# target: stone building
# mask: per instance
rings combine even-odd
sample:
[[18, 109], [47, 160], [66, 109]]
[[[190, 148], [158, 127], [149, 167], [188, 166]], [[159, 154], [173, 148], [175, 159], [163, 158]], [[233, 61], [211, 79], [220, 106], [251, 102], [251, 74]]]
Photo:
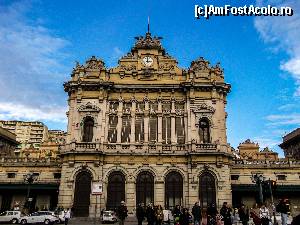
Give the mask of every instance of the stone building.
[[[203, 57], [193, 61], [188, 69], [179, 68], [175, 59], [167, 53], [161, 44], [160, 38], [152, 37], [150, 33], [138, 38], [130, 52], [119, 60], [118, 66], [114, 68], [106, 68], [102, 60], [92, 56], [84, 65], [77, 64], [71, 75], [71, 80], [63, 85], [69, 96], [68, 127], [66, 143], [61, 150], [62, 162], [62, 177], [68, 178], [61, 180], [59, 195], [59, 204], [68, 207], [73, 206], [75, 215], [86, 216], [94, 212], [97, 201], [102, 207], [115, 208], [125, 199], [130, 212], [139, 203], [146, 204], [150, 202], [171, 208], [178, 204], [191, 207], [200, 197], [203, 208], [213, 202], [219, 206], [225, 201], [231, 202], [230, 170], [229, 166], [232, 159], [231, 148], [227, 143], [226, 128], [226, 97], [231, 85], [225, 83], [223, 71], [219, 64], [212, 66]], [[99, 198], [91, 194], [90, 181], [103, 183], [103, 194]]]
[[0, 128], [0, 157], [7, 156], [12, 156], [14, 155], [14, 151], [17, 146], [20, 143], [16, 141], [16, 135], [5, 129], [1, 127]]
[[36, 121], [29, 122], [25, 121], [10, 121], [0, 120], [0, 127], [2, 127], [8, 130], [12, 133], [16, 135], [16, 139], [19, 143], [20, 141], [20, 146], [19, 146], [21, 150], [27, 148], [31, 147], [36, 148], [36, 149], [40, 147], [40, 144], [44, 141], [48, 139], [48, 128], [42, 122]]
[[[116, 68], [106, 68], [103, 60], [92, 57], [83, 65], [77, 64], [72, 73], [70, 81], [65, 83], [64, 88], [69, 97], [68, 124], [65, 143], [56, 143], [62, 133], [54, 131], [49, 141], [60, 146], [59, 153], [54, 155], [40, 154], [36, 158], [30, 154], [15, 158], [3, 156], [0, 160], [0, 210], [10, 209], [17, 200], [23, 206], [26, 199], [28, 187], [24, 182], [24, 177], [29, 173], [35, 175], [35, 182], [31, 184], [30, 195], [33, 200], [33, 206], [52, 208], [58, 206], [73, 207], [75, 216], [100, 216], [100, 209], [106, 208], [112, 209], [118, 206], [122, 200], [126, 201], [130, 213], [133, 213], [138, 203], [146, 204], [150, 202], [161, 205], [165, 208], [172, 208], [177, 204], [190, 208], [198, 199], [203, 207], [215, 202], [219, 209], [225, 200], [236, 207], [243, 203], [250, 207], [258, 198], [258, 186], [252, 182], [253, 175], [261, 175], [266, 179], [277, 180], [277, 189], [274, 193], [275, 201], [282, 197], [290, 198], [294, 216], [300, 211], [300, 161], [289, 158], [279, 159], [277, 154], [268, 149], [259, 152], [259, 145], [247, 140], [238, 147], [239, 151], [235, 151], [227, 142], [226, 129], [226, 98], [231, 86], [224, 81], [224, 73], [219, 64], [213, 66], [202, 57], [192, 62], [188, 69], [179, 68], [176, 60], [168, 54], [161, 44], [161, 39], [147, 34], [142, 37], [137, 37], [131, 51], [120, 59]], [[93, 185], [102, 186], [102, 195], [92, 195]], [[266, 194], [264, 200], [269, 201], [270, 197]], [[45, 151], [51, 146], [45, 146]]]
[[284, 151], [285, 156], [289, 158], [293, 158], [299, 160], [300, 160], [300, 128], [298, 128], [284, 136], [283, 138], [283, 142], [279, 145]]

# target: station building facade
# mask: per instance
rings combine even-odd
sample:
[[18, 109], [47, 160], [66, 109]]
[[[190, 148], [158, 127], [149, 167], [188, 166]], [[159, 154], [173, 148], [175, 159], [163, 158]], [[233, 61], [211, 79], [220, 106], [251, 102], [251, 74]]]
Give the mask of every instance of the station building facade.
[[[65, 143], [60, 146], [59, 158], [48, 157], [41, 162], [27, 158], [11, 159], [4, 158], [0, 162], [0, 188], [8, 193], [5, 198], [13, 194], [5, 185], [23, 187], [22, 178], [26, 173], [39, 171], [39, 177], [32, 186], [37, 200], [47, 202], [45, 197], [38, 185], [51, 192], [48, 197], [48, 205], [57, 205], [67, 208], [73, 207], [74, 216], [99, 216], [102, 208], [115, 209], [122, 200], [126, 202], [129, 212], [133, 212], [137, 204], [153, 203], [168, 208], [173, 208], [176, 204], [190, 208], [198, 200], [203, 208], [214, 202], [220, 208], [223, 202], [235, 203], [255, 201], [255, 197], [241, 194], [248, 192], [248, 185], [255, 190], [252, 194], [256, 196], [256, 189], [250, 179], [253, 174], [271, 173], [284, 170], [286, 174], [295, 173], [290, 183], [291, 193], [300, 193], [299, 177], [300, 173], [300, 162], [291, 160], [279, 160], [276, 156], [269, 158], [261, 158], [261, 155], [270, 155], [270, 153], [257, 154], [257, 158], [237, 158], [227, 141], [226, 130], [226, 99], [231, 87], [224, 79], [224, 72], [219, 64], [213, 65], [201, 57], [192, 62], [188, 69], [180, 68], [175, 58], [169, 55], [161, 44], [161, 38], [153, 36], [149, 32], [142, 36], [138, 37], [130, 51], [118, 61], [118, 65], [113, 68], [107, 68], [102, 60], [93, 56], [82, 65], [77, 63], [71, 74], [70, 80], [64, 84], [64, 89], [68, 95], [68, 125]], [[92, 184], [102, 185], [102, 195], [92, 195]], [[10, 169], [19, 175], [8, 184], [5, 177]], [[22, 200], [27, 196], [23, 194]]]

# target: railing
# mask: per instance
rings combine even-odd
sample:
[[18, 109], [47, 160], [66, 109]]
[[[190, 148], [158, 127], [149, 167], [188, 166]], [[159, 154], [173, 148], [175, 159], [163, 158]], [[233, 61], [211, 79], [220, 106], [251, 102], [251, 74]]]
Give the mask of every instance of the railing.
[[268, 160], [268, 159], [263, 160], [257, 159], [250, 160], [242, 159], [234, 159], [233, 162], [233, 166], [237, 166], [235, 167], [241, 166], [246, 167], [244, 166], [253, 167], [260, 167], [258, 166], [265, 167], [285, 167], [300, 166], [300, 161], [287, 159]]
[[57, 158], [39, 158], [21, 157], [2, 157], [0, 160], [0, 165], [12, 165], [16, 164], [20, 165], [21, 163], [25, 163], [29, 165], [43, 165], [47, 166], [51, 164], [52, 165], [58, 165], [61, 163], [61, 159]]
[[223, 151], [227, 152], [225, 148], [223, 149], [216, 144], [208, 143], [194, 144], [172, 144], [150, 143], [121, 143], [123, 144], [117, 143], [104, 143], [106, 144], [87, 142], [74, 142], [60, 147], [60, 151], [62, 154], [76, 151], [77, 152], [88, 152], [92, 153], [96, 152], [111, 153], [119, 152], [120, 153], [179, 153], [196, 152], [219, 151]]

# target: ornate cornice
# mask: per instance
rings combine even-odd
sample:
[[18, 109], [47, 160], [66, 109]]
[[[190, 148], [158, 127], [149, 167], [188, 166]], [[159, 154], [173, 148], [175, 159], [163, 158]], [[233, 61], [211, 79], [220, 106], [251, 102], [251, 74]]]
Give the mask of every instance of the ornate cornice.
[[216, 110], [212, 107], [207, 105], [208, 104], [202, 103], [204, 104], [198, 105], [192, 108], [192, 111], [195, 113], [214, 113], [215, 111]]

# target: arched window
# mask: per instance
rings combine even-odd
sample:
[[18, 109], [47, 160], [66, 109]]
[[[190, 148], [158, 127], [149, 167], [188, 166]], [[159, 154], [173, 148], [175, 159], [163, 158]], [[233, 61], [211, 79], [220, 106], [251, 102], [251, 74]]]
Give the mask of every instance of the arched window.
[[177, 205], [182, 205], [183, 201], [183, 179], [180, 173], [173, 171], [168, 174], [165, 179], [165, 208], [168, 209], [172, 209]]
[[210, 143], [210, 135], [209, 126], [209, 122], [207, 118], [202, 118], [201, 120], [200, 118], [199, 125], [199, 130], [200, 142], [203, 143]]
[[199, 196], [201, 207], [207, 208], [206, 207], [213, 203], [216, 204], [216, 192], [215, 179], [212, 174], [208, 172], [204, 172], [200, 177], [199, 182]]
[[93, 133], [94, 121], [92, 117], [87, 117], [84, 119], [83, 130], [83, 142], [91, 142], [93, 138]]
[[108, 179], [107, 194], [107, 199], [106, 208], [109, 209], [115, 210], [118, 206], [120, 206], [121, 201], [125, 201], [125, 178], [122, 172], [117, 171], [111, 173]]
[[143, 204], [144, 207], [150, 203], [154, 204], [154, 179], [153, 175], [149, 172], [147, 171], [143, 171], [145, 172], [142, 172], [138, 175], [136, 183], [136, 205], [141, 204]]

